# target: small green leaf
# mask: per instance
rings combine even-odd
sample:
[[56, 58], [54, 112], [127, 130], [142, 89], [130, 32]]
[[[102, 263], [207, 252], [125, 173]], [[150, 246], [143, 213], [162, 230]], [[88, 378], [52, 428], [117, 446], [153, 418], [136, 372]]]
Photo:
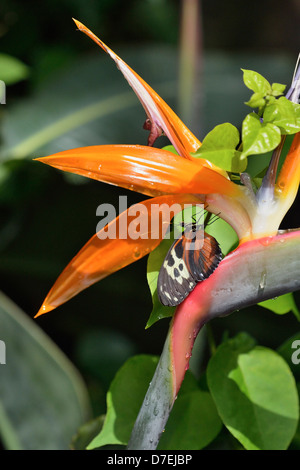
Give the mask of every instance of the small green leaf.
[[18, 82], [25, 79], [29, 76], [29, 68], [18, 59], [6, 54], [0, 54], [0, 78], [6, 85], [10, 85]]
[[266, 122], [274, 124], [280, 128], [283, 134], [293, 134], [300, 131], [300, 105], [296, 103], [290, 101], [284, 97], [280, 97], [280, 98], [271, 103], [268, 104], [264, 112], [263, 118], [265, 123]]
[[224, 123], [214, 127], [207, 135], [204, 139], [202, 145], [196, 153], [197, 156], [203, 152], [203, 148], [205, 149], [204, 151], [208, 151], [212, 149], [235, 149], [239, 143], [239, 132], [236, 127], [229, 123]]
[[242, 69], [243, 73], [243, 79], [245, 84], [248, 88], [256, 93], [263, 93], [265, 97], [266, 94], [270, 94], [272, 90], [271, 87], [270, 83], [261, 75], [255, 71]]
[[274, 124], [261, 122], [257, 114], [253, 113], [249, 113], [246, 117], [243, 122], [242, 129], [243, 149], [242, 154], [242, 158], [245, 158], [250, 155], [259, 154], [265, 153], [276, 148], [280, 144], [281, 136], [280, 129], [276, 126]]
[[258, 92], [253, 94], [248, 102], [245, 102], [245, 104], [253, 108], [256, 108], [264, 106], [266, 102], [264, 98], [265, 94], [262, 92]]
[[286, 85], [278, 83], [273, 83], [272, 86], [272, 95], [275, 96], [279, 96], [283, 94], [286, 88]]
[[268, 105], [269, 104], [275, 102], [276, 100], [275, 96], [271, 95], [267, 95], [265, 99], [266, 99]]
[[167, 423], [165, 431], [162, 435], [158, 446], [158, 450], [200, 450], [209, 444], [218, 434], [222, 427], [222, 423], [218, 415], [216, 407], [209, 393], [198, 389], [188, 393], [179, 396], [175, 403]]
[[221, 344], [208, 364], [207, 375], [208, 385], [211, 392], [221, 418], [228, 429], [241, 443], [246, 449], [282, 450], [288, 447], [296, 431], [299, 413], [298, 394], [294, 378], [287, 364], [278, 354], [271, 350], [260, 346], [255, 346], [252, 338], [244, 334], [239, 334], [237, 337]]
[[246, 169], [247, 161], [240, 161], [240, 152], [235, 149], [239, 143], [240, 138], [238, 129], [230, 123], [225, 123], [215, 127], [215, 128], [206, 135], [201, 146], [193, 155], [193, 157], [206, 159], [214, 164], [227, 171], [236, 172], [241, 172]]
[[274, 299], [271, 299], [258, 303], [260, 306], [270, 310], [277, 314], [281, 315], [286, 313], [293, 312], [297, 319], [300, 320], [300, 313], [295, 302], [294, 298], [293, 293], [288, 293], [278, 297]]

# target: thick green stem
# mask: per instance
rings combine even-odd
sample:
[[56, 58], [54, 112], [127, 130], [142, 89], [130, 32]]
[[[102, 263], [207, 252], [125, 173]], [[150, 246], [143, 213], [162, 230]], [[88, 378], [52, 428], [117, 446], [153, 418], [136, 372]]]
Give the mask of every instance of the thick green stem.
[[213, 274], [206, 280], [198, 284], [194, 290], [178, 308], [172, 321], [161, 358], [141, 408], [132, 433], [128, 449], [154, 450], [157, 446], [162, 433], [186, 372], [189, 366], [189, 361], [196, 336], [203, 324], [210, 319], [221, 316], [242, 308], [282, 294], [300, 289], [300, 230], [277, 234], [277, 236], [261, 238], [243, 244], [223, 260]]
[[170, 329], [165, 342], [164, 348], [162, 353], [156, 370], [146, 395], [132, 433], [128, 446], [128, 450], [135, 450], [139, 449], [146, 450], [151, 450], [156, 449], [162, 432], [168, 419], [175, 398], [173, 392], [174, 388], [172, 371], [170, 366], [171, 362], [170, 344], [171, 342], [171, 329]]

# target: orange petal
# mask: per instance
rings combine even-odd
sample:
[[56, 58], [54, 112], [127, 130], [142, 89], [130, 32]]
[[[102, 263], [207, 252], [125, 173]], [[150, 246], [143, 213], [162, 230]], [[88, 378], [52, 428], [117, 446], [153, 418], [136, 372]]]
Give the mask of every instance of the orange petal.
[[81, 175], [136, 191], [151, 196], [155, 196], [163, 194], [188, 193], [199, 193], [203, 194], [214, 193], [233, 195], [238, 193], [238, 186], [225, 177], [211, 164], [205, 160], [197, 159], [187, 160], [168, 151], [145, 146], [115, 145], [85, 147], [64, 151], [50, 156], [36, 159], [44, 163], [64, 171]]
[[277, 193], [284, 198], [288, 195], [294, 200], [296, 196], [298, 189], [300, 178], [300, 133], [297, 133], [294, 138], [289, 151], [286, 157], [277, 180], [276, 189], [277, 187]]
[[[164, 237], [172, 217], [183, 209], [184, 204], [196, 204], [204, 201], [193, 195], [182, 194], [173, 196], [163, 196], [147, 200], [142, 203], [133, 206], [123, 212], [106, 227], [93, 236], [71, 261], [58, 278], [46, 298], [36, 317], [54, 309], [91, 285], [118, 270], [138, 260], [154, 249]], [[151, 223], [151, 216], [160, 207], [166, 209], [161, 214], [160, 231], [156, 224]], [[137, 216], [141, 222], [141, 226], [137, 230], [143, 234], [143, 238], [133, 239], [132, 233], [136, 233], [136, 227], [134, 220]], [[122, 233], [122, 238], [113, 238], [99, 239], [106, 231], [111, 235]], [[173, 205], [174, 213], [167, 209]], [[142, 209], [141, 217], [137, 212]]]
[[117, 66], [133, 89], [140, 101], [150, 121], [150, 139], [149, 144], [152, 145], [156, 137], [163, 131], [169, 139], [179, 154], [187, 159], [191, 159], [190, 153], [194, 152], [200, 147], [201, 143], [183, 123], [173, 111], [151, 87], [133, 70], [117, 55], [96, 36], [86, 27], [80, 22], [74, 19], [74, 21], [80, 31], [82, 31], [98, 44], [115, 62]]

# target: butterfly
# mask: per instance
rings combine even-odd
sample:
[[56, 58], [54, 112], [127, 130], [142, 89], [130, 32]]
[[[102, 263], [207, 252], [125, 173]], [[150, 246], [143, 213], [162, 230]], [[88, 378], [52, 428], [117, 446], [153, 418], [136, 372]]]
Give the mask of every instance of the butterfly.
[[222, 254], [221, 249], [216, 239], [203, 230], [203, 226], [199, 226], [194, 218], [192, 223], [182, 225], [185, 229], [181, 237], [172, 244], [165, 258], [160, 270], [158, 277], [157, 291], [158, 297], [161, 303], [166, 306], [175, 306], [180, 304], [194, 288], [197, 284], [210, 276], [217, 267], [222, 259]]

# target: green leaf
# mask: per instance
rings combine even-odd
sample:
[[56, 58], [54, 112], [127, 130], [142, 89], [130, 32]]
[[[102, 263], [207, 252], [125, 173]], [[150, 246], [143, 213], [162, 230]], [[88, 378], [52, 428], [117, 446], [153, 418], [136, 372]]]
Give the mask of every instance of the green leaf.
[[243, 72], [243, 79], [245, 84], [248, 88], [256, 93], [262, 93], [265, 95], [264, 96], [272, 91], [270, 83], [260, 74], [256, 72], [251, 70], [241, 69]]
[[150, 382], [153, 376], [158, 361], [158, 357], [152, 356], [141, 355], [130, 358], [120, 369], [113, 380], [107, 394], [107, 412], [103, 427], [101, 431], [92, 441], [87, 448], [91, 449], [110, 444], [127, 445], [131, 432]]
[[266, 103], [269, 104], [274, 103], [276, 100], [275, 96], [271, 95], [267, 95], [266, 98]]
[[200, 450], [209, 444], [218, 434], [222, 427], [222, 423], [218, 415], [216, 407], [210, 394], [202, 391], [200, 389], [178, 396], [171, 413], [164, 432], [161, 438], [158, 446], [158, 450]]
[[274, 299], [270, 299], [263, 302], [258, 303], [260, 306], [270, 310], [277, 314], [281, 315], [286, 313], [293, 312], [297, 319], [300, 320], [300, 314], [299, 309], [298, 309], [294, 299], [293, 293], [288, 293]]
[[246, 334], [240, 334], [235, 338], [221, 344], [208, 364], [207, 375], [208, 385], [211, 392], [221, 418], [228, 429], [233, 435], [247, 449], [282, 450], [288, 447], [295, 433], [297, 427], [299, 411], [298, 406], [298, 395], [294, 378], [288, 366], [281, 356], [269, 349], [254, 345], [254, 340]]
[[245, 102], [245, 104], [253, 108], [261, 107], [265, 105], [266, 102], [264, 98], [265, 94], [262, 92], [258, 92], [260, 93], [255, 93], [251, 96], [249, 101], [247, 102]]
[[264, 122], [269, 122], [277, 126], [281, 129], [283, 134], [293, 134], [300, 131], [300, 105], [290, 101], [284, 97], [280, 97], [280, 98], [267, 105], [263, 116]]
[[[270, 160], [272, 156], [272, 151], [262, 154], [253, 155], [248, 161], [247, 172], [252, 178], [253, 182], [255, 183], [256, 187], [260, 187], [263, 176], [264, 177], [267, 170], [269, 166]], [[294, 137], [293, 135], [287, 135], [284, 140], [284, 143], [280, 158], [279, 167], [280, 168], [282, 164], [285, 160], [287, 154], [289, 150]]]
[[283, 94], [286, 88], [286, 85], [278, 83], [273, 83], [272, 86], [272, 95], [275, 96], [279, 96]]
[[236, 150], [238, 144], [240, 139], [238, 129], [230, 123], [225, 123], [215, 127], [213, 130], [206, 135], [201, 146], [193, 155], [194, 157], [206, 159], [223, 169], [227, 171], [236, 172], [241, 172], [245, 170], [248, 162], [240, 160], [240, 152]]
[[37, 324], [1, 293], [0, 298], [0, 307], [1, 341], [4, 341], [6, 348], [6, 364], [0, 364], [1, 373], [0, 390], [0, 431], [3, 443], [7, 449], [14, 450], [20, 449], [31, 450], [53, 450], [68, 449], [72, 438], [79, 426], [85, 422], [90, 413], [89, 401], [85, 387], [77, 371], [64, 355], [40, 329]]
[[5, 54], [0, 54], [0, 80], [4, 81], [6, 85], [10, 85], [27, 78], [29, 75], [29, 68], [19, 60], [9, 55]]
[[276, 148], [280, 144], [281, 136], [280, 129], [272, 123], [262, 123], [259, 118], [257, 114], [253, 113], [249, 113], [246, 117], [243, 122], [242, 129], [242, 135], [243, 145], [242, 158], [245, 158], [250, 155], [256, 154], [260, 154], [265, 153]]

